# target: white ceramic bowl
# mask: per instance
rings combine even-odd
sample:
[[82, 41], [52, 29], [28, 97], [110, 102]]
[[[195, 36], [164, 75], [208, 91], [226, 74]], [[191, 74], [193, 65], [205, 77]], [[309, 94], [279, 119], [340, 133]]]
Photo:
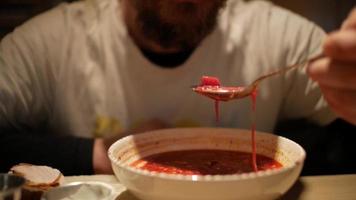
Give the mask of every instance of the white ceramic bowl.
[[128, 136], [117, 141], [109, 148], [108, 154], [115, 174], [121, 183], [127, 187], [134, 195], [143, 200], [228, 200], [249, 199], [253, 200], [260, 199], [276, 199], [286, 192], [293, 184], [297, 179], [303, 166], [305, 155], [303, 148], [296, 143], [288, 139], [270, 134], [258, 132], [256, 134], [257, 153], [263, 155], [273, 158], [278, 161], [284, 166], [280, 169], [277, 169], [237, 175], [209, 175], [205, 176], [197, 175], [174, 175], [147, 171], [134, 168], [129, 166], [130, 163], [146, 156], [158, 153], [177, 150], [208, 149], [234, 150], [246, 152], [251, 152], [251, 134], [249, 130], [214, 128], [180, 128], [178, 129], [167, 129], [148, 132], [136, 135]]

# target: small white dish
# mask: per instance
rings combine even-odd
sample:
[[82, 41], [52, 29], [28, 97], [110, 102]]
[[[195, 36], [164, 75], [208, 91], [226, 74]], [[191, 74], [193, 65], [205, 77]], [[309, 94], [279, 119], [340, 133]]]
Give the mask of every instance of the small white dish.
[[74, 182], [61, 186], [49, 190], [49, 191], [45, 192], [41, 199], [42, 200], [95, 200], [99, 199], [106, 200], [111, 200], [115, 199], [114, 190], [111, 185], [104, 183], [95, 181], [91, 181], [89, 182]]

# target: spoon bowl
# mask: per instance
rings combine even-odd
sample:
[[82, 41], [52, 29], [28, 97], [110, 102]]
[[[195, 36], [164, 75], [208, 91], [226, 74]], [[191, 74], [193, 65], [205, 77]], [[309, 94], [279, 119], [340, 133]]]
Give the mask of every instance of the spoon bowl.
[[243, 98], [249, 96], [252, 92], [254, 88], [255, 87], [236, 87], [216, 86], [212, 86], [206, 85], [208, 86], [192, 86], [192, 90], [195, 92], [208, 97], [215, 100], [220, 101], [230, 101], [228, 100]]

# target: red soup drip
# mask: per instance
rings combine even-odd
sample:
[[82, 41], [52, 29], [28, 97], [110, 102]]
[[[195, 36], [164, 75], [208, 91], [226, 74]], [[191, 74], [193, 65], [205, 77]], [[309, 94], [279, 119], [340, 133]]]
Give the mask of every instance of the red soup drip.
[[[167, 173], [170, 174], [195, 175], [219, 175], [240, 174], [242, 173], [255, 172], [251, 165], [251, 158], [250, 153], [236, 151], [214, 150], [186, 150], [184, 151], [174, 151], [161, 153], [152, 155], [139, 160], [131, 164], [131, 166], [141, 169], [150, 171]], [[281, 168], [282, 166], [280, 163], [268, 157], [257, 154], [257, 166], [260, 171], [264, 170]]]
[[[259, 167], [257, 163], [258, 157], [256, 153], [256, 146], [255, 119], [256, 105], [257, 91], [256, 89], [250, 94], [251, 100], [251, 106], [252, 112], [253, 118], [252, 116], [251, 131], [251, 151], [252, 149], [251, 158], [251, 166], [254, 172], [258, 171]], [[207, 86], [213, 86], [217, 88], [215, 89], [228, 88], [220, 85], [220, 80], [216, 77], [208, 76], [204, 76], [201, 78], [201, 82], [200, 86], [202, 87]], [[219, 122], [219, 117], [220, 119], [219, 112], [219, 103], [221, 99], [220, 99], [216, 97], [214, 98], [215, 102], [215, 112], [216, 122]], [[237, 88], [239, 87], [235, 87], [233, 88]]]
[[[201, 78], [201, 82], [200, 86], [213, 86], [220, 87], [220, 80], [218, 78], [210, 76], [204, 76]], [[215, 112], [216, 122], [219, 122], [219, 100], [217, 99], [215, 99]]]
[[252, 144], [251, 142], [252, 148], [252, 166], [254, 170], [254, 171], [258, 171], [256, 152], [256, 141], [255, 136], [256, 138], [255, 127], [255, 115], [254, 117], [256, 110], [256, 104], [257, 90], [255, 89], [251, 94], [252, 110], [253, 114], [252, 112], [253, 118], [252, 116], [251, 133], [251, 138]]
[[219, 115], [219, 101], [217, 100], [215, 100], [215, 112], [216, 122], [218, 123], [220, 118]]

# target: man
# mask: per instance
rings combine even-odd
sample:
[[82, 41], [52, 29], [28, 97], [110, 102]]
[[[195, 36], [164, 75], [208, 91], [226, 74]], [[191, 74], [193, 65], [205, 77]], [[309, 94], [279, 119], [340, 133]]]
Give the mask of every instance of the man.
[[[299, 62], [321, 53], [322, 41], [325, 35], [318, 27], [302, 18], [266, 2], [246, 2], [234, 0], [95, 0], [62, 5], [31, 20], [3, 39], [0, 48], [0, 101], [1, 153], [5, 159], [2, 163], [2, 170], [18, 162], [29, 162], [35, 164], [44, 164], [59, 168], [66, 174], [112, 173], [106, 151], [113, 140], [128, 134], [159, 128], [187, 126], [215, 126], [215, 121], [211, 101], [195, 94], [189, 90], [190, 85], [198, 83], [202, 75], [218, 76], [224, 85], [246, 85], [260, 75], [275, 69]], [[264, 82], [260, 85], [257, 103], [256, 121], [258, 130], [272, 132], [277, 122], [286, 119], [305, 118], [320, 125], [327, 125], [339, 117], [356, 124], [355, 88], [356, 66], [355, 52], [356, 44], [356, 12], [353, 12], [343, 26], [342, 30], [328, 36], [324, 45], [324, 57], [311, 64], [308, 68], [309, 75], [317, 82], [311, 81], [302, 68]], [[250, 104], [248, 99], [223, 104], [221, 110], [221, 121], [218, 126], [229, 127], [250, 128]], [[321, 94], [324, 95], [334, 112], [330, 111]]]

